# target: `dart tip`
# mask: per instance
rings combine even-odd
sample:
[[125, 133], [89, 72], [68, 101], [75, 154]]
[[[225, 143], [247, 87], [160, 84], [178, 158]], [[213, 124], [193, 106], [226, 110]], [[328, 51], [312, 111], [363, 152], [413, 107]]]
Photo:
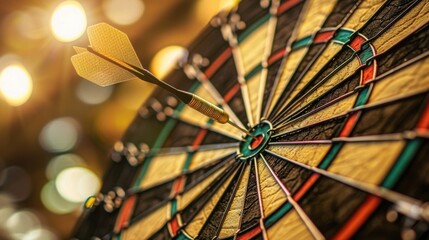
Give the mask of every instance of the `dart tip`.
[[237, 129], [238, 129], [246, 134], [246, 136], [250, 136], [254, 139], [255, 139], [255, 135], [251, 134], [248, 130], [241, 127], [236, 124], [229, 119], [227, 122], [228, 123], [232, 126], [236, 128]]

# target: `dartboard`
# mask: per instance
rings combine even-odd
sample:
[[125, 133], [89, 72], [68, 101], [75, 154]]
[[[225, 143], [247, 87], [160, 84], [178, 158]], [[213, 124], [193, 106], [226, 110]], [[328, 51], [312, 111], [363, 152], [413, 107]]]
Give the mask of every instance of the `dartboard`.
[[163, 80], [174, 86], [197, 95], [225, 110], [233, 122], [249, 131], [247, 135], [230, 125], [217, 122], [188, 107], [169, 92], [158, 88], [143, 105], [121, 141], [114, 145], [110, 154], [111, 164], [104, 176], [101, 192], [91, 199], [73, 234], [76, 239], [321, 239], [368, 239], [427, 238], [429, 226], [429, 143], [428, 139], [429, 115], [429, 1], [336, 0], [246, 0], [228, 12], [222, 12], [215, 16], [199, 36], [188, 48], [188, 55], [177, 61], [177, 67]]

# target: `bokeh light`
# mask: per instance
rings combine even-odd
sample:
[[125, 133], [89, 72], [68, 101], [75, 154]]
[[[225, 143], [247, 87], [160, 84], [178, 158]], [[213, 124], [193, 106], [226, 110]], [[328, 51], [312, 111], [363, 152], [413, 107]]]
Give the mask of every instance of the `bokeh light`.
[[33, 213], [29, 211], [25, 210], [21, 210], [16, 212], [10, 216], [6, 222], [6, 227], [13, 237], [20, 239], [29, 231], [40, 226], [40, 222], [37, 216]]
[[27, 232], [23, 237], [22, 240], [56, 240], [57, 238], [52, 232], [46, 229], [41, 228], [37, 228]]
[[15, 213], [15, 209], [14, 208], [10, 206], [5, 206], [7, 207], [1, 207], [0, 210], [0, 227], [5, 227], [8, 219], [9, 219], [10, 215], [11, 216]]
[[29, 39], [35, 40], [43, 38], [48, 33], [45, 29], [44, 23], [46, 12], [43, 8], [32, 7], [22, 11], [17, 11], [13, 13], [11, 17], [16, 28], [20, 35]]
[[220, 10], [228, 11], [234, 7], [237, 6], [240, 1], [241, 0], [221, 0], [217, 1], [195, 1], [196, 5], [195, 6], [195, 19], [202, 23], [206, 23], [210, 21], [213, 16], [217, 14]]
[[40, 194], [41, 200], [46, 209], [47, 209], [52, 212], [58, 214], [64, 214], [72, 212], [77, 208], [81, 206], [81, 204], [68, 201], [61, 196], [57, 190], [54, 181], [50, 181], [44, 185]]
[[142, 0], [128, 0], [125, 2], [122, 0], [104, 0], [102, 6], [102, 7], [107, 18], [111, 21], [116, 24], [123, 25], [129, 25], [134, 23], [141, 18], [145, 10], [145, 6]]
[[[162, 5], [143, 0], [102, 0], [96, 1], [69, 0], [47, 1], [14, 1], [3, 5], [2, 26], [2, 54], [0, 54], [0, 78], [1, 84], [6, 79], [6, 87], [0, 84], [1, 126], [3, 131], [0, 137], [4, 147], [0, 162], [0, 239], [56, 239], [55, 234], [61, 239], [69, 237], [84, 200], [98, 191], [89, 191], [86, 185], [98, 190], [101, 181], [90, 172], [90, 177], [67, 177], [66, 173], [72, 169], [81, 169], [89, 167], [97, 174], [102, 173], [108, 163], [97, 161], [113, 143], [122, 137], [125, 130], [136, 115], [138, 109], [155, 86], [137, 81], [101, 88], [90, 82], [77, 78], [69, 60], [70, 45], [57, 43], [84, 40], [87, 25], [103, 21], [123, 26], [140, 53], [146, 53], [142, 57], [142, 63], [149, 67], [149, 57], [153, 56], [153, 50], [172, 44], [187, 44], [205, 23], [201, 24], [193, 18], [196, 10], [195, 6], [189, 7], [181, 1]], [[182, 57], [183, 48], [177, 46], [176, 55], [170, 52], [160, 66], [163, 76], [173, 67], [176, 59]], [[66, 187], [77, 193], [79, 202], [73, 202], [64, 198], [67, 193], [57, 191], [66, 182], [73, 185]], [[179, 40], [172, 40], [177, 32], [183, 33]], [[4, 53], [13, 53], [14, 57], [6, 59]], [[141, 38], [143, 31], [145, 36], [156, 35], [156, 38]], [[212, 17], [206, 13], [213, 10], [205, 9], [204, 14], [206, 18]], [[82, 105], [92, 105], [87, 109], [81, 112]], [[31, 221], [35, 215], [40, 220]], [[17, 108], [11, 107], [7, 105], [24, 106]], [[75, 44], [82, 46], [87, 44], [83, 42]], [[9, 74], [19, 69], [18, 74]], [[22, 75], [26, 81], [20, 83]], [[87, 163], [77, 154], [84, 156]], [[217, 0], [214, 8], [219, 7]], [[171, 26], [177, 30], [171, 32]], [[86, 128], [90, 132], [82, 132]], [[31, 213], [29, 218], [25, 212]], [[171, 25], [170, 18], [174, 20]]]
[[82, 6], [79, 2], [72, 0], [68, 0], [59, 4], [56, 8], [51, 18], [51, 27], [54, 37], [58, 40], [64, 42], [70, 42], [75, 40], [79, 38], [85, 32], [87, 24], [87, 20], [85, 12]]
[[113, 91], [114, 87], [113, 85], [104, 87], [101, 87], [89, 81], [85, 80], [82, 79], [79, 83], [76, 89], [76, 94], [79, 99], [83, 102], [92, 105], [99, 104], [105, 102], [111, 95]]
[[219, 10], [227, 10], [225, 11], [232, 9], [232, 8], [237, 6], [239, 4], [240, 0], [221, 0], [219, 4]]
[[39, 137], [39, 141], [41, 145], [46, 151], [51, 152], [64, 152], [72, 149], [76, 144], [79, 138], [79, 125], [77, 121], [72, 118], [68, 117], [61, 117], [53, 120], [46, 124], [41, 131]]
[[188, 51], [184, 48], [180, 46], [175, 45], [171, 45], [163, 48], [159, 51], [156, 54], [153, 58], [150, 65], [151, 72], [156, 76], [160, 78], [162, 78], [166, 76], [175, 66], [178, 60], [186, 56]]
[[33, 86], [32, 80], [30, 75], [27, 71], [22, 65], [18, 64], [12, 64], [7, 66], [1, 71], [0, 76], [0, 91], [3, 95], [5, 99], [9, 104], [13, 106], [17, 106], [21, 105], [27, 101], [30, 97], [32, 92]]
[[63, 170], [67, 168], [79, 166], [84, 166], [85, 164], [84, 160], [79, 156], [75, 154], [62, 154], [51, 159], [48, 164], [45, 170], [46, 175], [48, 179], [53, 179]]
[[65, 199], [72, 202], [83, 202], [91, 195], [95, 194], [99, 190], [100, 184], [100, 180], [93, 172], [86, 168], [80, 167], [74, 167], [72, 168], [68, 168], [59, 173], [55, 181], [56, 188], [61, 196]]
[[27, 6], [19, 10], [11, 8], [8, 12], [4, 12], [8, 15], [3, 14], [2, 31], [2, 39], [3, 47], [7, 46], [8, 51], [18, 52], [30, 52], [41, 47], [45, 40], [50, 36], [49, 26], [46, 26], [46, 22], [49, 22], [49, 15], [48, 10], [40, 7], [32, 6]]

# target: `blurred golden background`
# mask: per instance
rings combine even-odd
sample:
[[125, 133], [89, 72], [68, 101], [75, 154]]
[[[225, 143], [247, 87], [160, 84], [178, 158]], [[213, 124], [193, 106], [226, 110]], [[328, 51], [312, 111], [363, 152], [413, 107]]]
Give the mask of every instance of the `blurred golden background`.
[[17, 0], [0, 3], [0, 122], [0, 239], [67, 239], [80, 213], [83, 202], [88, 196], [97, 192], [101, 184], [100, 180], [107, 165], [107, 155], [114, 142], [119, 140], [141, 104], [152, 90], [152, 86], [139, 82], [129, 82], [110, 87], [102, 88], [78, 77], [71, 64], [70, 58], [74, 53], [72, 46], [85, 46], [89, 44], [85, 33], [86, 27], [101, 22], [106, 22], [127, 33], [137, 52], [143, 65], [162, 78], [174, 64], [174, 59], [186, 53], [186, 47], [218, 11], [238, 3], [233, 0], [104, 0], [67, 1], [48, 0]]

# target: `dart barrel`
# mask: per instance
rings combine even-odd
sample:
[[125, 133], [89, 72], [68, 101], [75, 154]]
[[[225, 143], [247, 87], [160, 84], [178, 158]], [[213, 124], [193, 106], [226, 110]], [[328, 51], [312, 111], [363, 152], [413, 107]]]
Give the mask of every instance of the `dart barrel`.
[[229, 115], [222, 109], [202, 98], [194, 94], [192, 94], [192, 98], [188, 104], [191, 107], [203, 114], [223, 124], [227, 123], [229, 119]]

